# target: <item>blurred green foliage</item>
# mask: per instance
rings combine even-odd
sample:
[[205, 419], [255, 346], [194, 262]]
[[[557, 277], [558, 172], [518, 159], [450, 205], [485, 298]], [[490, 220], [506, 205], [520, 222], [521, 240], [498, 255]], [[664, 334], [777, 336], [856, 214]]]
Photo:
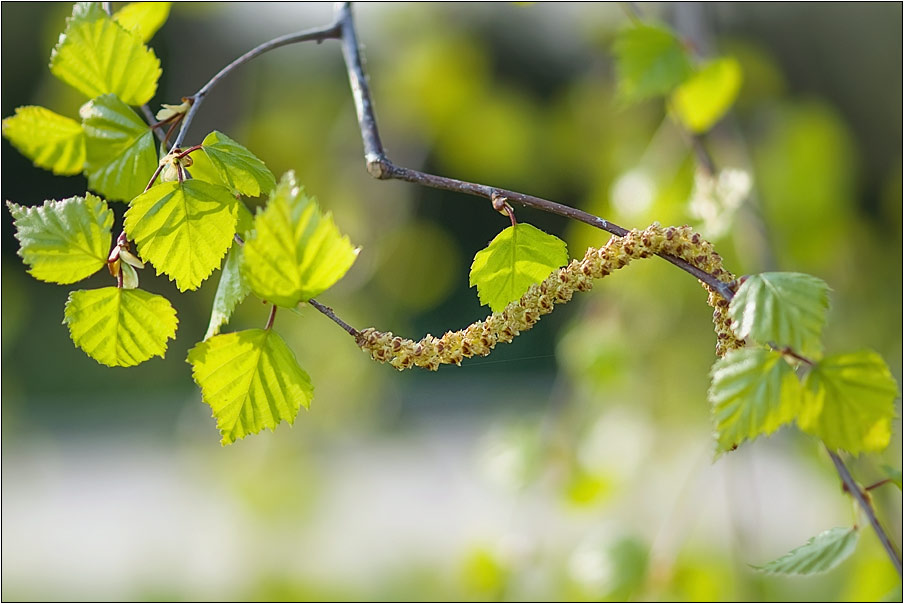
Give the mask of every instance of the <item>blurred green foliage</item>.
[[[60, 322], [67, 289], [31, 280], [18, 257], [9, 215], [3, 221], [2, 295], [4, 548], [3, 598], [331, 600], [434, 599], [868, 600], [885, 597], [901, 585], [873, 534], [864, 531], [856, 554], [830, 573], [814, 578], [761, 577], [748, 567], [781, 555], [827, 527], [849, 523], [849, 504], [814, 439], [784, 430], [711, 464], [711, 428], [705, 395], [714, 344], [703, 289], [667, 263], [650, 260], [608, 278], [493, 355], [431, 374], [394, 371], [370, 362], [339, 329], [310, 308], [278, 316], [280, 330], [317, 387], [310, 411], [303, 411], [292, 429], [257, 435], [223, 451], [184, 362], [187, 350], [204, 334], [217, 279], [182, 297], [170, 282], [142, 273], [142, 285], [173, 300], [181, 327], [165, 358], [126, 371], [103, 368], [74, 348]], [[356, 8], [381, 131], [390, 156], [400, 164], [549, 197], [631, 227], [688, 222], [702, 229], [737, 274], [774, 270], [810, 271], [833, 287], [826, 351], [868, 347], [880, 352], [901, 382], [901, 6], [837, 7], [817, 15], [791, 7], [706, 6], [701, 17], [713, 54], [735, 56], [744, 75], [735, 107], [704, 140], [718, 167], [745, 173], [752, 184], [739, 205], [700, 174], [694, 154], [659, 99], [626, 108], [617, 104], [612, 42], [629, 20], [617, 6], [499, 5], [363, 5]], [[358, 329], [371, 325], [413, 337], [459, 328], [485, 315], [466, 277], [470, 258], [509, 223], [485, 201], [367, 177], [348, 86], [336, 44], [282, 48], [243, 67], [212, 92], [191, 131], [189, 143], [217, 128], [248, 147], [278, 175], [291, 169], [362, 251], [348, 275], [321, 299]], [[328, 8], [287, 5], [197, 5], [175, 4], [168, 22], [151, 41], [165, 71], [153, 103], [177, 103], [228, 61], [266, 38], [328, 21]], [[69, 5], [3, 3], [3, 117], [30, 103], [74, 116], [81, 102], [45, 69]], [[85, 192], [82, 177], [59, 178], [34, 167], [3, 141], [3, 198], [29, 205]], [[572, 257], [607, 240], [600, 230], [520, 209], [518, 219], [565, 238]], [[896, 418], [889, 450], [851, 464], [861, 482], [881, 479], [881, 463], [901, 464], [901, 422]], [[892, 535], [901, 535], [900, 493], [886, 486], [873, 494]], [[263, 326], [268, 310], [252, 299], [241, 305], [227, 331]], [[691, 211], [691, 198], [703, 198], [728, 226], [717, 228]], [[664, 22], [687, 23], [680, 4], [648, 8]], [[848, 38], [842, 61], [833, 50], [840, 27]], [[109, 277], [97, 275], [85, 287], [109, 286]]]

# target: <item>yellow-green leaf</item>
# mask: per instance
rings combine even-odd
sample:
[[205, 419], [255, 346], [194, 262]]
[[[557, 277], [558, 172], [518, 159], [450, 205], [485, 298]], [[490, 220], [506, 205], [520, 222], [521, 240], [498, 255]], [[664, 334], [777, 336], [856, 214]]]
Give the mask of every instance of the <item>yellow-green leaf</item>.
[[810, 575], [828, 571], [834, 568], [850, 556], [855, 550], [859, 535], [856, 528], [837, 527], [826, 531], [812, 538], [805, 544], [762, 566], [752, 568], [765, 573], [791, 575]]
[[157, 167], [157, 155], [153, 133], [145, 122], [129, 107], [114, 95], [108, 94], [97, 98], [83, 105], [80, 111], [86, 136], [87, 158], [85, 168], [90, 187], [110, 199], [127, 201], [143, 191]]
[[188, 179], [185, 183], [174, 182], [159, 184], [132, 200], [131, 206], [125, 215], [125, 229], [130, 238], [135, 241], [141, 257], [154, 265], [158, 275], [164, 273], [174, 281], [180, 290], [195, 289], [217, 268], [229, 248], [235, 233], [238, 202], [225, 187]]
[[792, 367], [785, 361], [780, 353], [760, 348], [746, 348], [731, 351], [715, 363], [712, 369], [712, 382], [707, 396], [711, 404], [718, 454], [730, 450], [745, 440], [751, 440], [760, 435], [767, 435], [794, 419], [801, 407], [802, 389]]
[[682, 84], [673, 93], [671, 99], [671, 108], [682, 124], [693, 133], [702, 133], [708, 130], [726, 114], [736, 100], [742, 81], [742, 73], [740, 65], [735, 58], [725, 57], [711, 61]]
[[282, 420], [293, 424], [300, 407], [308, 408], [313, 396], [313, 388], [308, 375], [298, 364], [294, 355], [280, 336], [271, 330], [253, 329], [240, 332], [218, 335], [198, 344], [189, 351], [187, 360], [192, 366], [193, 378], [201, 389], [204, 400], [211, 408], [222, 437], [221, 444], [226, 445], [267, 428], [273, 431]]
[[741, 339], [751, 338], [763, 344], [771, 344], [781, 348], [788, 347], [799, 354], [810, 356], [819, 355], [822, 350], [821, 333], [826, 321], [826, 314], [829, 307], [828, 293], [829, 289], [824, 281], [808, 274], [785, 272], [770, 272], [750, 276], [741, 286], [730, 304], [729, 311], [733, 323], [732, 328]]
[[308, 197], [297, 183], [293, 172], [289, 172], [282, 179], [272, 194], [265, 209], [257, 213], [254, 219], [254, 228], [246, 242], [243, 252], [242, 274], [254, 293], [263, 299], [280, 306], [291, 307], [318, 295], [333, 285], [348, 271], [358, 254], [346, 236], [342, 235], [334, 223], [330, 213], [322, 214], [315, 200]]
[[85, 162], [85, 136], [80, 123], [40, 106], [24, 106], [16, 109], [16, 115], [2, 120], [2, 133], [19, 151], [39, 167], [52, 170], [54, 174], [71, 175], [81, 173]]
[[853, 454], [881, 451], [887, 447], [891, 433], [891, 420], [894, 415], [894, 401], [899, 395], [898, 386], [883, 358], [873, 351], [866, 350], [858, 352], [826, 357], [812, 367], [805, 381], [804, 407], [797, 421], [801, 429], [822, 439], [829, 448], [845, 450]]
[[164, 357], [168, 339], [174, 338], [178, 322], [175, 311], [166, 298], [138, 289], [122, 289], [114, 287], [91, 290], [80, 290], [71, 292], [65, 308], [64, 322], [68, 325], [72, 341], [89, 356], [105, 366], [134, 366], [155, 356]]
[[139, 36], [125, 29], [102, 11], [77, 6], [68, 20], [66, 29], [52, 53], [50, 67], [52, 73], [90, 98], [108, 94], [115, 94], [128, 105], [140, 105], [149, 101], [156, 92], [157, 81], [161, 74], [160, 63], [152, 50], [145, 46]]
[[506, 228], [490, 242], [488, 246], [476, 254], [470, 270], [469, 280], [471, 288], [476, 286], [481, 303], [489, 306], [494, 311], [500, 311], [509, 303], [520, 298], [532, 284], [541, 282], [554, 270], [568, 262], [567, 248], [565, 242], [526, 223], [520, 223]]
[[226, 186], [236, 193], [251, 197], [255, 197], [272, 192], [276, 184], [274, 176], [262, 161], [246, 148], [222, 133], [215, 131], [204, 138], [201, 151], [192, 154], [193, 164], [190, 171], [193, 178]]
[[93, 274], [105, 265], [111, 246], [111, 228], [114, 218], [113, 213], [102, 199], [89, 193], [84, 197], [74, 197], [58, 201], [45, 201], [43, 206], [25, 207], [7, 201], [16, 229], [16, 237], [20, 243], [19, 254], [29, 267], [29, 274], [40, 280], [62, 284], [73, 283]]
[[621, 31], [615, 39], [614, 48], [618, 78], [618, 95], [624, 103], [633, 103], [655, 96], [667, 94], [692, 74], [692, 66], [681, 42], [675, 34], [665, 27], [649, 25], [636, 25]]
[[166, 21], [170, 11], [172, 2], [132, 2], [119, 10], [113, 15], [113, 19], [125, 29], [138, 35], [142, 42], [148, 42]]
[[218, 334], [222, 326], [228, 322], [236, 306], [250, 293], [250, 289], [241, 274], [241, 266], [243, 249], [238, 243], [233, 243], [227, 255], [221, 274], [214, 300], [208, 327], [204, 339], [208, 339]]

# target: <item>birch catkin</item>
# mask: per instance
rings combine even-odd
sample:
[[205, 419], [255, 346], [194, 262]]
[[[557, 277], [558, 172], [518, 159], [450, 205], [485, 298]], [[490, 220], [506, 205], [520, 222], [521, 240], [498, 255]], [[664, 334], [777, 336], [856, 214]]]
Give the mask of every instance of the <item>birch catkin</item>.
[[[371, 328], [360, 331], [356, 343], [377, 361], [390, 364], [398, 370], [419, 366], [434, 371], [442, 364], [460, 364], [464, 358], [488, 355], [497, 344], [510, 342], [522, 332], [532, 328], [542, 316], [551, 313], [556, 305], [569, 302], [575, 291], [590, 291], [595, 279], [599, 279], [639, 258], [644, 258], [660, 253], [676, 256], [727, 283], [734, 280], [734, 276], [722, 267], [722, 261], [711, 245], [689, 227], [662, 227], [656, 222], [642, 231], [632, 230], [622, 237], [614, 236], [601, 248], [589, 248], [582, 260], [572, 260], [568, 265], [553, 272], [541, 283], [532, 285], [520, 299], [510, 303], [505, 309], [459, 331], [449, 332], [438, 338], [429, 334], [417, 342]], [[728, 301], [704, 284], [709, 294], [708, 303], [714, 309], [713, 320], [717, 338], [716, 354], [721, 357], [729, 350], [742, 347], [745, 342], [736, 338], [730, 328], [731, 320], [728, 316]]]

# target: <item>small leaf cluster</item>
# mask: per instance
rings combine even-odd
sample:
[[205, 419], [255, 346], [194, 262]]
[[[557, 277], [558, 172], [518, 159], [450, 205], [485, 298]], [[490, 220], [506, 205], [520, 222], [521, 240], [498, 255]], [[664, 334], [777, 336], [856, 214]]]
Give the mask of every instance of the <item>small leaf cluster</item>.
[[[161, 70], [153, 51], [144, 44], [166, 20], [169, 3], [134, 3], [109, 17], [97, 3], [78, 3], [51, 57], [50, 72], [91, 98], [80, 110], [81, 123], [41, 107], [22, 107], [3, 122], [3, 134], [37, 165], [61, 174], [85, 173], [91, 193], [28, 208], [8, 201], [20, 247], [19, 252], [34, 278], [58, 284], [72, 284], [106, 267], [116, 280], [116, 286], [70, 292], [63, 316], [74, 344], [102, 365], [128, 367], [165, 354], [168, 340], [175, 338], [178, 322], [175, 309], [163, 296], [140, 290], [137, 270], [149, 263], [158, 275], [166, 275], [180, 291], [196, 290], [225, 261], [205, 339], [191, 350], [187, 359], [205, 400], [212, 408], [224, 445], [284, 421], [293, 422], [301, 406], [308, 407], [314, 394], [311, 382], [282, 338], [272, 330], [272, 314], [266, 328], [219, 335], [237, 305], [250, 293], [275, 306], [292, 308], [329, 288], [349, 270], [358, 252], [289, 173], [278, 183], [257, 155], [219, 131], [210, 132], [199, 145], [158, 155], [153, 130], [131, 106], [147, 103], [155, 94]], [[179, 105], [165, 105], [156, 118], [171, 123], [182, 119], [191, 106], [190, 98]], [[111, 200], [127, 201], [122, 233], [113, 240], [114, 213], [106, 203]], [[253, 217], [241, 197], [269, 196], [265, 208]]]
[[687, 45], [667, 26], [635, 23], [619, 32], [613, 44], [618, 78], [618, 97], [623, 104], [631, 104], [658, 97], [666, 97], [671, 114], [687, 130], [696, 134], [708, 131], [722, 118], [735, 102], [742, 84], [742, 71], [737, 60], [729, 56], [720, 57], [704, 62], [696, 61]]
[[770, 434], [783, 425], [794, 422], [804, 431], [820, 439], [831, 449], [856, 454], [881, 451], [889, 444], [895, 399], [898, 395], [898, 387], [885, 362], [877, 353], [867, 350], [822, 357], [822, 334], [829, 305], [827, 284], [815, 277], [798, 273], [763, 273], [746, 278], [729, 305], [731, 326], [737, 337], [751, 343], [751, 347], [730, 351], [713, 366], [709, 399], [712, 405], [718, 453], [731, 450], [746, 440]]

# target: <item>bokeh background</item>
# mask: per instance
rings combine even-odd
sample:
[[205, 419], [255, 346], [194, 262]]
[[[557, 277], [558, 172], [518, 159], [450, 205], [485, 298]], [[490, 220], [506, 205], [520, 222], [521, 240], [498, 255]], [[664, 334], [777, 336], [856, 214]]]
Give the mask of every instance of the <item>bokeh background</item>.
[[[855, 520], [829, 461], [814, 440], [789, 427], [713, 462], [706, 388], [715, 345], [704, 293], [689, 276], [656, 259], [619, 271], [492, 355], [433, 373], [395, 370], [371, 362], [340, 329], [311, 309], [278, 315], [277, 325], [316, 384], [315, 402], [295, 423], [224, 448], [184, 360], [188, 349], [203, 336], [218, 277], [185, 296], [146, 269], [141, 285], [170, 298], [180, 314], [179, 331], [166, 356], [130, 369], [105, 369], [74, 348], [60, 319], [69, 289], [32, 280], [17, 256], [10, 215], [2, 218], [2, 599], [123, 600], [473, 599], [484, 600], [869, 600], [900, 596], [900, 582], [871, 530], [864, 530], [856, 555], [828, 574], [810, 578], [767, 577], [750, 570], [829, 528]], [[671, 24], [704, 55], [729, 54], [740, 60], [745, 80], [735, 109], [705, 140], [724, 177], [717, 184], [696, 178], [695, 157], [658, 100], [625, 109], [616, 102], [611, 42], [629, 18], [619, 4], [366, 4], [355, 8], [384, 144], [396, 163], [548, 197], [630, 226], [691, 223], [714, 241], [734, 273], [789, 270], [814, 273], [833, 287], [827, 349], [834, 352], [870, 347], [884, 355], [900, 384], [902, 359], [902, 8], [900, 4], [639, 4], [644, 16]], [[215, 88], [193, 124], [189, 143], [215, 128], [246, 144], [279, 175], [291, 168], [363, 251], [349, 275], [320, 299], [357, 328], [372, 326], [413, 337], [459, 328], [486, 315], [466, 278], [471, 257], [507, 224], [484, 200], [371, 179], [364, 170], [359, 133], [337, 42], [281, 48], [241, 68]], [[154, 104], [179, 102], [227, 62], [266, 38], [329, 22], [330, 4], [178, 4], [152, 43], [165, 69]], [[2, 116], [23, 104], [40, 104], [73, 117], [84, 99], [51, 76], [46, 66], [70, 4], [2, 3]], [[59, 178], [36, 168], [2, 141], [2, 198], [28, 205], [85, 192], [83, 177]], [[572, 257], [608, 239], [603, 232], [521, 208], [517, 217], [566, 238]], [[901, 421], [896, 418], [888, 451], [850, 462], [863, 484], [879, 479], [883, 463], [901, 467]], [[874, 491], [876, 506], [898, 545], [901, 541], [901, 495], [893, 486]], [[263, 326], [268, 310], [253, 298], [241, 306], [228, 329]], [[109, 285], [100, 274], [83, 286]]]

